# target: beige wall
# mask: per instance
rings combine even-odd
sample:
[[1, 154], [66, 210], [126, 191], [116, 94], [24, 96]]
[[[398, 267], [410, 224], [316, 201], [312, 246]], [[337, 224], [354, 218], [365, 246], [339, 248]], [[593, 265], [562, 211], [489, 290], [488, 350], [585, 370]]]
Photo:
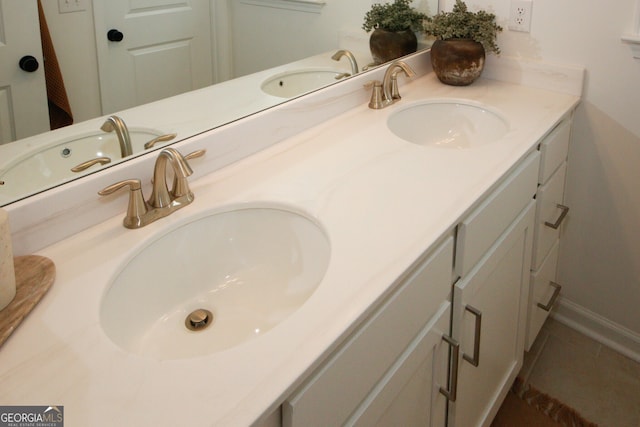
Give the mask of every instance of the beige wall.
[[[633, 58], [630, 46], [621, 42], [620, 36], [633, 30], [636, 0], [620, 0], [609, 2], [590, 0], [533, 0], [532, 30], [530, 34], [504, 31], [499, 40], [504, 55], [581, 65], [587, 69], [584, 99], [575, 116], [566, 187], [566, 202], [572, 208], [564, 230], [560, 257], [559, 278], [564, 287], [563, 296], [606, 324], [613, 321], [612, 328], [627, 334], [640, 346], [640, 200], [640, 71], [640, 60]], [[510, 0], [467, 0], [468, 6], [474, 10], [480, 7], [494, 11], [506, 29]], [[454, 0], [446, 0], [449, 9]]]

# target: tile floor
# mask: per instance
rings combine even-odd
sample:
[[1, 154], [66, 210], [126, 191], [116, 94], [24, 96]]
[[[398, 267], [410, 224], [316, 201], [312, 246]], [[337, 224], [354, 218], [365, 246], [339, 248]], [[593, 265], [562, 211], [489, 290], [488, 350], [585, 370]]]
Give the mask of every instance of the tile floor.
[[582, 416], [602, 427], [640, 427], [640, 364], [618, 353], [582, 334], [550, 318], [545, 324], [531, 350], [526, 355], [521, 377], [539, 390], [558, 399], [577, 410]]

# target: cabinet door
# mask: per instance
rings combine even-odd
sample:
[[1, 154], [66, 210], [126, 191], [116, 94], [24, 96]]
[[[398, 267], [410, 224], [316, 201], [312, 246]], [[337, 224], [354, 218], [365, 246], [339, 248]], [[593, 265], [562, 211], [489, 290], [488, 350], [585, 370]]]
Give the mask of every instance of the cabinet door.
[[439, 311], [420, 333], [359, 408], [345, 425], [366, 427], [375, 426], [421, 426], [444, 427], [446, 419], [446, 397], [439, 391], [441, 386], [446, 388], [447, 376], [448, 345], [442, 337], [449, 334], [451, 305], [448, 301], [443, 303]]
[[361, 409], [364, 402], [373, 401], [384, 386], [386, 376], [405, 354], [407, 349], [438, 313], [444, 301], [448, 300], [451, 292], [451, 285], [453, 254], [453, 237], [447, 237], [445, 241], [428, 256], [409, 276], [357, 329], [304, 383], [300, 388], [283, 403], [283, 426], [288, 427], [302, 426], [306, 427], [343, 425]]
[[454, 311], [452, 329], [453, 338], [460, 342], [460, 351], [462, 355], [459, 359], [457, 400], [450, 404], [449, 425], [463, 427], [484, 426], [489, 425], [522, 365], [524, 346], [531, 251], [531, 237], [533, 228], [535, 201], [531, 201], [470, 272], [454, 285]]

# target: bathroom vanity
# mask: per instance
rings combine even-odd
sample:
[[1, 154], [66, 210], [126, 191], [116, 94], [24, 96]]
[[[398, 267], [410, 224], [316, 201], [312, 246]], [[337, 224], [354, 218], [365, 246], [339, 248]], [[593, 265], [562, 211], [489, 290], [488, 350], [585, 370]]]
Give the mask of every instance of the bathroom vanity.
[[[350, 83], [317, 91], [317, 108], [358, 100], [358, 105], [227, 165], [214, 167], [221, 140], [241, 139], [248, 144], [259, 143], [266, 131], [257, 125], [270, 117], [295, 119], [300, 111], [295, 101], [232, 125], [233, 130], [217, 129], [173, 146], [184, 153], [207, 147], [207, 155], [190, 163], [201, 174], [190, 183], [196, 198], [191, 205], [140, 229], [130, 231], [121, 226], [127, 197], [103, 198], [94, 205], [121, 212], [36, 251], [56, 262], [58, 278], [48, 294], [0, 350], [0, 402], [6, 405], [64, 405], [68, 425], [282, 425], [286, 426], [339, 425], [417, 425], [452, 426], [488, 425], [521, 367], [527, 337], [536, 333], [531, 310], [530, 270], [539, 268], [532, 261], [538, 187], [548, 156], [538, 150], [559, 126], [570, 126], [571, 115], [580, 98], [581, 71], [547, 73], [540, 65], [519, 65], [506, 61], [486, 70], [486, 76], [467, 88], [443, 86], [431, 72], [411, 81], [400, 79], [401, 101], [380, 111], [367, 108], [365, 82], [380, 77], [384, 69], [351, 79]], [[125, 344], [104, 331], [107, 300], [128, 301], [127, 286], [116, 297], [111, 292], [121, 273], [173, 232], [207, 218], [258, 209], [285, 212], [315, 224], [329, 244], [308, 249], [288, 245], [290, 267], [305, 271], [320, 252], [329, 258], [307, 298], [275, 314], [268, 303], [239, 298], [228, 304], [264, 312], [274, 323], [220, 348], [208, 345], [206, 332], [184, 331], [186, 347], [192, 337], [195, 350], [186, 356], [165, 351], [147, 353], [144, 330]], [[387, 125], [392, 116], [425, 104], [462, 105], [498, 117], [504, 126], [501, 136], [476, 144], [440, 146], [399, 136]], [[147, 182], [151, 174], [150, 159], [117, 169], [110, 179], [141, 178]], [[207, 300], [203, 295], [191, 296], [188, 305], [175, 295], [176, 311]], [[167, 292], [149, 286], [139, 292], [150, 301]], [[170, 249], [157, 254], [157, 263], [172, 263]], [[291, 227], [286, 241], [301, 241], [299, 228]], [[252, 238], [224, 227], [227, 239]], [[128, 321], [146, 323], [145, 310]], [[187, 273], [192, 266], [176, 262], [174, 267]], [[409, 61], [426, 61], [427, 54], [418, 54]], [[33, 234], [27, 228], [18, 235], [25, 239]], [[95, 192], [110, 182], [95, 182]]]

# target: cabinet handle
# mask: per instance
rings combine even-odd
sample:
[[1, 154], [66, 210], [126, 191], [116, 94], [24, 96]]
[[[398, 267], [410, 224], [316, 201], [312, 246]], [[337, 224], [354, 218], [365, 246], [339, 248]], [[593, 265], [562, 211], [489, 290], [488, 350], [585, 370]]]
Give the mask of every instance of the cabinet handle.
[[544, 305], [538, 301], [537, 306], [546, 311], [549, 312], [554, 305], [560, 293], [562, 286], [556, 282], [550, 281], [549, 283], [554, 289], [554, 291], [548, 303]]
[[455, 340], [447, 335], [443, 335], [442, 339], [449, 344], [453, 351], [452, 356], [451, 368], [450, 389], [448, 390], [441, 386], [439, 390], [450, 402], [455, 402], [457, 397], [458, 372], [459, 356], [459, 352], [460, 344]]
[[482, 313], [477, 309], [469, 305], [465, 306], [465, 310], [471, 312], [475, 317], [475, 324], [474, 343], [474, 347], [473, 358], [463, 353], [463, 359], [467, 361], [477, 368], [479, 365], [480, 348], [481, 332]]
[[545, 225], [549, 227], [554, 229], [558, 229], [569, 211], [569, 207], [566, 206], [561, 204], [557, 204], [557, 208], [561, 209], [561, 213], [557, 220], [553, 223], [551, 223], [547, 221], [545, 221]]

